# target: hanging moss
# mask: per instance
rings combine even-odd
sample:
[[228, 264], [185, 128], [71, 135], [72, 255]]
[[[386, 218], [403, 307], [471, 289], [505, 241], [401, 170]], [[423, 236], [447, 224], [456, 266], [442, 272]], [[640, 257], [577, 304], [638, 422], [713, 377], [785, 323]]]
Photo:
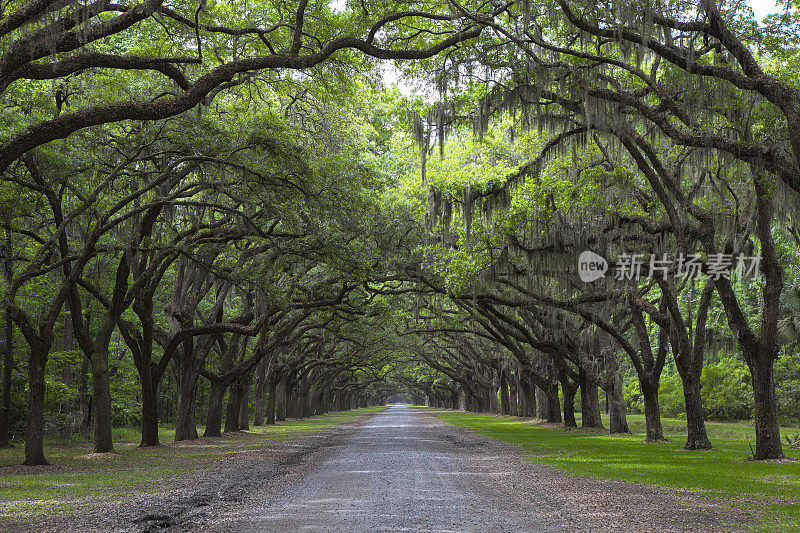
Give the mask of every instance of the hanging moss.
[[473, 206], [474, 198], [471, 187], [467, 186], [463, 191], [462, 200], [463, 218], [465, 225], [465, 229], [466, 237], [469, 239], [471, 233], [471, 229], [473, 217]]
[[448, 195], [443, 199], [442, 208], [442, 220], [443, 232], [449, 233], [452, 221], [452, 198]]
[[433, 186], [429, 186], [427, 198], [428, 206], [428, 222], [430, 228], [435, 228], [440, 218], [442, 205], [442, 192]]

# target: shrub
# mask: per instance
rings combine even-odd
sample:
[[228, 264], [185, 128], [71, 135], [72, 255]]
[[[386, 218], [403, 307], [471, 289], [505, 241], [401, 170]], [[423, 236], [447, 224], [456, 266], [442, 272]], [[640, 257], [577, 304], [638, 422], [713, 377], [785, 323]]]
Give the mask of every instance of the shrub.
[[[732, 358], [724, 358], [718, 361], [706, 364], [701, 379], [701, 384], [706, 418], [712, 420], [735, 420], [752, 418], [753, 396], [749, 372], [740, 360]], [[659, 402], [663, 416], [677, 418], [685, 418], [685, 408], [682, 383], [678, 374], [665, 372], [662, 376], [659, 391]], [[797, 417], [800, 401], [800, 383], [795, 383], [793, 389], [791, 380], [781, 378], [779, 398], [785, 414], [791, 413]], [[644, 412], [644, 404], [637, 376], [630, 376], [625, 380], [623, 390], [627, 408], [629, 413], [640, 414]]]
[[644, 411], [644, 403], [638, 379], [636, 376], [632, 376], [625, 379], [623, 386], [623, 394], [626, 404], [627, 412], [633, 414], [642, 414]]
[[753, 395], [750, 374], [741, 361], [733, 358], [723, 358], [716, 362], [707, 363], [704, 367], [701, 379], [702, 392], [707, 419], [724, 420], [747, 419], [752, 417], [753, 411]]
[[[663, 374], [660, 382], [659, 393], [659, 402], [662, 416], [677, 418], [685, 418], [685, 408], [683, 396], [683, 388], [678, 374]], [[644, 402], [637, 376], [631, 376], [624, 381], [623, 392], [626, 402], [626, 406], [629, 413], [636, 414], [642, 414], [644, 411]]]
[[659, 402], [663, 416], [677, 418], [685, 418], [685, 403], [683, 393], [683, 388], [680, 376], [676, 373], [666, 375], [662, 375], [659, 391]]
[[774, 366], [775, 374], [776, 394], [778, 402], [778, 409], [779, 417], [783, 420], [792, 421], [796, 421], [800, 420], [800, 353], [788, 353], [779, 357]]

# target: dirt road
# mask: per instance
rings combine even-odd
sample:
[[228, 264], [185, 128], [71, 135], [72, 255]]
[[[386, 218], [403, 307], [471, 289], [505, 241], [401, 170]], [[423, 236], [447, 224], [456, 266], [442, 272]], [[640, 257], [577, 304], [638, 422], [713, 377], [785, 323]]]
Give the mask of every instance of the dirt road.
[[445, 425], [438, 419], [403, 406], [392, 406], [363, 425], [301, 479], [261, 502], [218, 517], [210, 527], [213, 531], [268, 532], [311, 531], [438, 531], [525, 531], [529, 532], [590, 530], [607, 531], [731, 530], [739, 529], [717, 510], [688, 504], [677, 496], [643, 485], [608, 482], [564, 475], [544, 466], [525, 463], [515, 448], [482, 437], [466, 430]]
[[274, 446], [268, 455], [243, 458], [239, 462], [177, 487], [169, 493], [153, 494], [97, 513], [50, 525], [50, 530], [267, 532], [478, 531], [736, 531], [748, 529], [741, 525], [746, 518], [725, 506], [695, 496], [641, 484], [598, 480], [564, 474], [544, 465], [527, 463], [517, 447], [494, 441], [462, 428], [448, 426], [433, 416], [404, 406], [392, 406], [376, 415]]
[[437, 434], [435, 420], [416, 415], [407, 407], [393, 406], [370, 420], [305, 478], [283, 494], [242, 515], [230, 517], [221, 524], [221, 529], [240, 531], [451, 531], [551, 531], [544, 524], [532, 522], [538, 515], [529, 510], [509, 508], [485, 480], [485, 473], [467, 468], [452, 451], [452, 441], [448, 441], [445, 434]]

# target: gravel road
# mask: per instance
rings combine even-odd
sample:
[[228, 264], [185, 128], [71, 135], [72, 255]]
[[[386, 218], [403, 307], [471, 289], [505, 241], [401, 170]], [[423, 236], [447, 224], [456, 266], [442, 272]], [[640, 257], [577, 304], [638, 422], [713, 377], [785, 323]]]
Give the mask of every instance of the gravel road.
[[271, 532], [476, 531], [543, 532], [558, 531], [636, 532], [689, 531], [751, 531], [752, 519], [726, 503], [698, 497], [692, 493], [628, 482], [615, 482], [565, 474], [546, 465], [527, 462], [520, 447], [491, 440], [465, 428], [449, 426], [431, 414], [402, 406], [393, 407], [316, 433], [268, 446], [259, 451], [234, 457], [216, 469], [184, 479], [176, 477], [171, 489], [148, 493], [126, 501], [109, 501], [92, 512], [75, 514], [22, 527], [18, 531], [189, 532]]
[[533, 532], [550, 531], [738, 531], [729, 510], [716, 509], [707, 502], [701, 505], [690, 503], [683, 497], [644, 485], [604, 481], [565, 475], [548, 467], [523, 462], [518, 448], [484, 438], [470, 431], [446, 425], [437, 418], [403, 406], [392, 406], [362, 425], [302, 477], [258, 503], [250, 503], [207, 524], [212, 531], [258, 532], [321, 531], [416, 531], [420, 532], [485, 531]]
[[237, 531], [444, 531], [551, 531], [555, 529], [532, 523], [530, 511], [509, 509], [498, 512], [499, 502], [483, 472], [468, 469], [450, 449], [453, 444], [434, 432], [435, 420], [422, 418], [405, 406], [393, 406], [374, 417], [319, 465], [310, 475], [280, 496], [220, 525], [225, 529]]

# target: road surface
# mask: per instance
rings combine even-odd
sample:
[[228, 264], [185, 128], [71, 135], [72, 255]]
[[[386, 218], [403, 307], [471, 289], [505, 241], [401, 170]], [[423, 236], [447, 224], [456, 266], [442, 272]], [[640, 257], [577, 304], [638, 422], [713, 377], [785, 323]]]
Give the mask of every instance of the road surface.
[[[468, 429], [448, 425], [429, 413], [394, 405], [386, 410], [311, 434], [224, 459], [219, 467], [174, 481], [173, 489], [147, 493], [124, 502], [111, 500], [90, 513], [83, 512], [19, 529], [22, 533], [75, 531], [162, 532], [363, 532], [386, 531], [443, 532], [658, 531], [751, 531], [752, 519], [722, 500], [703, 499], [691, 493], [630, 482], [620, 482], [570, 475], [544, 464], [527, 462], [522, 449], [484, 437]], [[605, 458], [587, 456], [587, 460], [600, 461]]]
[[444, 532], [655, 531], [740, 531], [732, 512], [705, 501], [698, 503], [690, 501], [691, 496], [640, 484], [599, 480], [560, 473], [545, 465], [525, 463], [518, 448], [488, 439], [468, 430], [447, 425], [432, 415], [399, 405], [392, 406], [352, 429], [346, 437], [324, 447], [327, 451], [309, 455], [305, 461], [306, 471], [295, 480], [281, 485], [265, 498], [253, 498], [237, 510], [224, 511], [203, 528], [213, 531], [256, 532], [362, 532], [385, 531]]
[[453, 443], [444, 439], [446, 433], [437, 436], [435, 420], [421, 416], [404, 406], [391, 406], [361, 427], [310, 474], [275, 501], [267, 501], [248, 518], [224, 525], [236, 531], [416, 531], [555, 531], [537, 523], [537, 513], [529, 509], [501, 509], [505, 495], [495, 490], [485, 472], [467, 468], [451, 450]]

